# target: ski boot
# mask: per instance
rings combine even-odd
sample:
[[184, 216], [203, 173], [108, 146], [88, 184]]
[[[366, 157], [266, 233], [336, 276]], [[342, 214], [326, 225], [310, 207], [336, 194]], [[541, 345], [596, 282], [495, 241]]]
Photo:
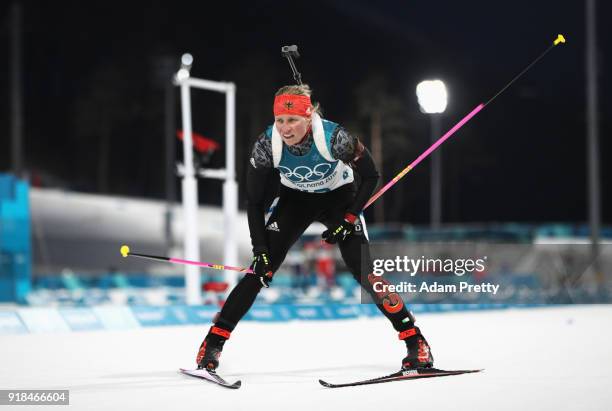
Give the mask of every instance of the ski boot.
[[404, 341], [406, 343], [407, 351], [407, 356], [402, 361], [402, 370], [411, 370], [428, 368], [432, 368], [434, 359], [430, 351], [430, 347], [425, 338], [421, 333], [419, 327], [413, 327], [399, 333], [399, 339]]
[[219, 366], [219, 359], [224, 345], [226, 341], [230, 336], [230, 332], [215, 326], [212, 326], [200, 347], [197, 356], [196, 361], [198, 369], [205, 369], [213, 371]]

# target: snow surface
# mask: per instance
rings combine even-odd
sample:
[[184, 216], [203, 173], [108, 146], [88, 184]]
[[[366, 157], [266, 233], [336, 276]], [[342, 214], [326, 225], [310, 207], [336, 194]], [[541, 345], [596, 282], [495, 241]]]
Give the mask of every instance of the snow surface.
[[[207, 327], [168, 327], [131, 330], [0, 336], [1, 389], [70, 389], [70, 409], [83, 410], [328, 410], [544, 410], [612, 410], [612, 306], [571, 306], [564, 307], [419, 315], [418, 323], [429, 340], [438, 367], [448, 369], [485, 368], [484, 373], [424, 380], [406, 381], [351, 388], [327, 389], [318, 384], [319, 377], [333, 383], [368, 378], [395, 371], [406, 351], [387, 321], [382, 317], [353, 320], [276, 323], [241, 322], [226, 345], [219, 373], [231, 381], [242, 380], [242, 389], [231, 390], [178, 374], [178, 367], [191, 367], [198, 347]], [[36, 409], [41, 407], [18, 406], [17, 410]]]

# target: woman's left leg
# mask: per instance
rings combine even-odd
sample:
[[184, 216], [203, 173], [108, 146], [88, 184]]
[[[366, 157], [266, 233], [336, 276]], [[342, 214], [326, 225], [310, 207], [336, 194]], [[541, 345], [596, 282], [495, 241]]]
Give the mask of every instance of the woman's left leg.
[[[386, 280], [380, 276], [374, 275], [367, 232], [362, 215], [355, 223], [355, 230], [347, 239], [339, 243], [342, 258], [356, 280], [369, 295], [379, 309], [387, 318], [399, 334], [398, 338], [406, 343], [408, 354], [402, 361], [402, 367], [406, 369], [433, 367], [433, 359], [427, 342], [421, 333], [419, 328], [414, 325], [415, 318], [405, 305], [400, 295], [394, 292], [376, 292], [373, 285], [379, 283], [386, 284]], [[329, 228], [343, 219], [345, 207], [341, 207], [330, 212], [324, 223]]]

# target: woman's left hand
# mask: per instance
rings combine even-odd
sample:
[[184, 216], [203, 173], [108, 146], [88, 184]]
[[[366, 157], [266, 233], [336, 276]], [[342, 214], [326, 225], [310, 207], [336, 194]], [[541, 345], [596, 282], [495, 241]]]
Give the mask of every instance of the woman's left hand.
[[329, 244], [334, 244], [340, 241], [344, 241], [354, 232], [355, 228], [355, 224], [354, 224], [358, 217], [350, 213], [346, 213], [342, 222], [341, 222], [332, 229], [328, 229], [322, 233], [323, 240]]

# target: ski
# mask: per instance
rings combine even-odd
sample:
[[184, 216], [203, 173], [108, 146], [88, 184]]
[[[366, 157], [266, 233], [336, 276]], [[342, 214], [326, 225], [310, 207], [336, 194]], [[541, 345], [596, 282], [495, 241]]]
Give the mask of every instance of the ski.
[[182, 374], [201, 379], [214, 383], [227, 388], [233, 389], [237, 389], [241, 387], [241, 382], [240, 380], [233, 383], [229, 383], [221, 377], [213, 370], [201, 369], [197, 369], [193, 370], [180, 368], [179, 370]]
[[483, 369], [473, 370], [442, 370], [434, 368], [427, 368], [429, 369], [409, 370], [401, 370], [392, 374], [384, 376], [366, 380], [337, 384], [329, 383], [320, 379], [319, 383], [325, 387], [332, 388], [336, 388], [354, 386], [374, 384], [397, 381], [406, 380], [439, 377], [481, 372]]

